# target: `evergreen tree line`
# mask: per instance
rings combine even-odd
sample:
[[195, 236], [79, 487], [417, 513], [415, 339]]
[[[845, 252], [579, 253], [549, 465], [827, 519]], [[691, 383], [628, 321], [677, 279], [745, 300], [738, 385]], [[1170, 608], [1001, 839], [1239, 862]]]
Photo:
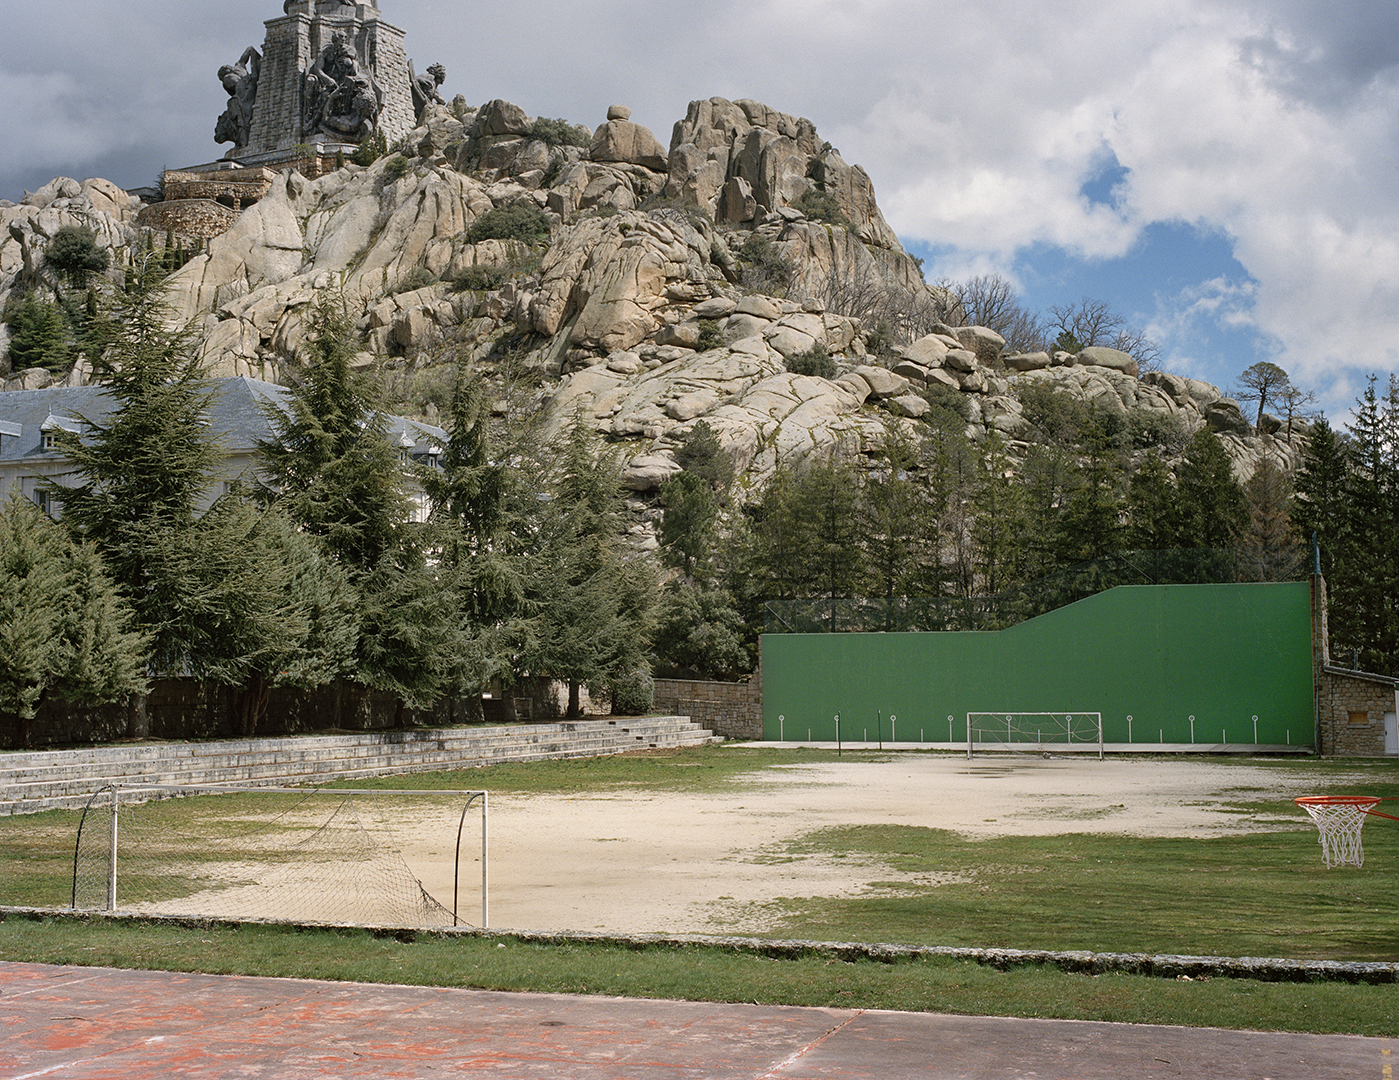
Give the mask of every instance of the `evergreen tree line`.
[[[61, 441], [79, 484], [49, 487], [62, 518], [54, 523], [15, 493], [1, 512], [0, 618], [6, 647], [0, 659], [0, 715], [10, 717], [24, 743], [43, 699], [140, 702], [151, 678], [183, 675], [226, 689], [243, 734], [255, 732], [273, 686], [334, 687], [351, 682], [395, 696], [400, 711], [478, 695], [494, 681], [527, 672], [566, 680], [575, 714], [583, 685], [610, 695], [618, 710], [648, 708], [646, 656], [659, 592], [655, 561], [626, 546], [617, 463], [578, 425], [556, 451], [495, 453], [488, 432], [489, 409], [479, 384], [464, 380], [451, 401], [451, 436], [438, 469], [413, 465], [388, 438], [375, 381], [350, 367], [356, 351], [353, 323], [333, 298], [322, 299], [313, 314], [308, 365], [282, 408], [267, 411], [275, 436], [262, 447], [260, 474], [204, 505], [217, 479], [220, 453], [207, 421], [213, 390], [201, 375], [190, 335], [171, 330], [158, 294], [162, 268], [148, 263], [115, 301], [110, 321], [117, 331], [96, 365], [117, 406], [105, 420]], [[415, 471], [430, 510], [421, 514], [403, 480]]]
[[[770, 623], [781, 628], [783, 611], [835, 609], [850, 597], [881, 601], [886, 611], [920, 597], [962, 602], [1028, 588], [1043, 578], [1125, 551], [1191, 553], [1190, 557], [1149, 560], [1160, 580], [1288, 580], [1305, 571], [1298, 533], [1291, 519], [1292, 493], [1284, 471], [1266, 460], [1247, 485], [1239, 485], [1220, 441], [1205, 429], [1188, 437], [1174, 425], [1086, 405], [1070, 396], [1039, 385], [1023, 392], [1030, 444], [1012, 460], [1007, 444], [996, 433], [974, 443], [958, 413], [944, 408], [915, 440], [891, 435], [878, 454], [847, 455], [778, 469], [764, 489], [738, 504], [728, 489], [732, 471], [709, 463], [723, 458], [715, 434], [699, 423], [680, 454], [687, 468], [663, 487], [662, 556], [675, 572], [662, 605], [656, 652], [662, 664], [716, 676], [751, 670], [758, 634]], [[932, 616], [899, 623], [823, 621], [833, 629], [959, 628]]]
[[1322, 417], [1311, 428], [1304, 464], [1295, 481], [1297, 492], [1295, 516], [1302, 533], [1316, 539], [1329, 596], [1328, 613], [1331, 662], [1345, 667], [1399, 677], [1399, 381], [1392, 373], [1382, 395], [1376, 377], [1370, 378], [1346, 430], [1338, 432]]
[[[308, 362], [271, 423], [258, 474], [205, 505], [220, 463], [193, 340], [168, 328], [158, 289], [162, 267], [147, 260], [104, 318], [114, 330], [96, 365], [118, 406], [105, 421], [63, 441], [82, 483], [49, 491], [63, 513], [56, 523], [15, 497], [0, 514], [0, 713], [18, 719], [22, 739], [45, 697], [139, 701], [151, 677], [189, 676], [227, 689], [243, 732], [255, 732], [273, 688], [359, 685], [392, 694], [404, 709], [472, 699], [493, 683], [533, 674], [567, 681], [574, 714], [584, 686], [610, 696], [618, 712], [649, 707], [649, 671], [731, 678], [752, 671], [771, 602], [974, 597], [1003, 593], [1113, 552], [1235, 549], [1234, 580], [1286, 580], [1306, 572], [1300, 540], [1315, 531], [1331, 585], [1333, 652], [1358, 666], [1390, 673], [1399, 629], [1390, 579], [1399, 575], [1399, 387], [1380, 399], [1372, 380], [1348, 434], [1316, 422], [1295, 496], [1284, 472], [1268, 459], [1242, 487], [1219, 440], [1205, 430], [1189, 436], [1171, 420], [1089, 406], [1043, 385], [1021, 391], [1027, 429], [1014, 456], [999, 435], [968, 439], [961, 394], [941, 399], [916, 438], [891, 433], [880, 450], [779, 467], [760, 490], [737, 492], [734, 464], [715, 432], [700, 421], [676, 451], [682, 468], [661, 490], [658, 557], [629, 544], [616, 458], [580, 423], [549, 448], [527, 431], [497, 445], [484, 385], [460, 379], [444, 419], [450, 436], [436, 467], [412, 466], [386, 436], [386, 419], [373, 376], [353, 370], [355, 326], [335, 297], [322, 298], [312, 315]], [[404, 488], [409, 471], [427, 497], [424, 514]]]

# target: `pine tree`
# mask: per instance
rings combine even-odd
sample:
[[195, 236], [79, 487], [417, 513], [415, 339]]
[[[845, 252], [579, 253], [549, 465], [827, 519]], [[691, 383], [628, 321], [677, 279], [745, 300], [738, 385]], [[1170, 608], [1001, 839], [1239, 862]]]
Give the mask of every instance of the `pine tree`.
[[[938, 554], [937, 522], [928, 505], [926, 488], [915, 481], [912, 471], [916, 460], [916, 448], [893, 432], [888, 433], [882, 450], [883, 468], [867, 478], [861, 491], [858, 513], [865, 556], [866, 579], [861, 592], [890, 601], [899, 598], [924, 595], [937, 588]], [[886, 619], [886, 629], [894, 629], [891, 611]]]
[[342, 298], [328, 297], [318, 303], [311, 317], [310, 364], [300, 384], [292, 388], [283, 409], [268, 409], [275, 438], [262, 445], [262, 501], [283, 511], [299, 529], [321, 541], [330, 557], [344, 570], [360, 604], [354, 677], [364, 685], [395, 695], [400, 725], [409, 706], [428, 707], [449, 690], [462, 650], [461, 630], [452, 611], [453, 594], [442, 562], [429, 562], [422, 528], [412, 523], [413, 504], [403, 488], [406, 466], [386, 435], [386, 421], [373, 381], [350, 368], [355, 354], [355, 332]]
[[1020, 567], [1024, 556], [1027, 527], [1023, 489], [1016, 480], [1002, 440], [991, 432], [984, 443], [972, 506], [974, 511], [970, 532], [975, 552], [976, 590], [986, 594], [997, 594], [1020, 580]]
[[1241, 572], [1245, 581], [1272, 582], [1293, 580], [1304, 559], [1299, 542], [1300, 538], [1291, 517], [1293, 494], [1287, 475], [1269, 456], [1263, 456], [1244, 488], [1248, 506], [1248, 518], [1238, 538]]
[[1124, 540], [1127, 547], [1141, 551], [1158, 551], [1180, 547], [1178, 496], [1173, 476], [1157, 452], [1152, 451], [1145, 454], [1129, 482], [1126, 500], [1127, 525]]
[[657, 654], [662, 663], [677, 668], [685, 676], [705, 678], [730, 678], [751, 668], [751, 658], [744, 644], [743, 619], [727, 590], [703, 586], [693, 581], [677, 580], [667, 586], [659, 608], [655, 645]]
[[1355, 636], [1351, 623], [1359, 603], [1363, 602], [1363, 545], [1356, 542], [1349, 499], [1351, 456], [1347, 440], [1332, 429], [1323, 416], [1311, 425], [1301, 467], [1295, 479], [1296, 498], [1294, 516], [1304, 539], [1315, 542], [1320, 558], [1321, 571], [1326, 580], [1331, 603], [1328, 618], [1331, 650], [1339, 657]]
[[95, 544], [110, 573], [136, 611], [139, 626], [151, 635], [151, 661], [154, 672], [181, 671], [197, 661], [206, 593], [213, 585], [200, 561], [189, 554], [199, 548], [197, 515], [220, 458], [206, 422], [212, 392], [202, 376], [188, 332], [168, 329], [168, 312], [160, 297], [158, 274], [147, 264], [134, 276], [132, 289], [117, 296], [114, 313], [115, 338], [95, 366], [117, 406], [104, 422], [87, 422], [81, 435], [60, 434], [61, 445], [83, 482], [71, 487], [50, 484], [49, 493], [63, 505], [63, 522], [75, 536]]
[[678, 567], [688, 578], [704, 573], [704, 563], [712, 549], [718, 512], [718, 503], [709, 484], [697, 474], [681, 471], [662, 484], [661, 495], [664, 508], [659, 537], [667, 564]]
[[1115, 431], [1108, 413], [1094, 413], [1084, 438], [1084, 458], [1079, 471], [1080, 483], [1069, 495], [1063, 511], [1059, 518], [1054, 547], [1061, 562], [1067, 564], [1100, 558], [1118, 550], [1123, 542], [1122, 512], [1123, 508], [1119, 486], [1122, 475], [1122, 462], [1114, 441]]
[[8, 351], [11, 370], [40, 367], [56, 373], [66, 370], [70, 362], [69, 337], [62, 311], [58, 305], [30, 294], [7, 306], [4, 321], [8, 325], [11, 336]]
[[532, 571], [528, 576], [528, 601], [531, 618], [521, 660], [524, 670], [565, 681], [569, 689], [569, 717], [581, 714], [581, 686], [605, 688], [611, 680], [644, 668], [654, 627], [657, 586], [655, 567], [648, 556], [627, 551], [621, 542], [620, 489], [615, 458], [597, 450], [588, 431], [576, 422], [569, 430], [533, 532], [536, 538]]
[[1177, 474], [1179, 521], [1178, 546], [1184, 548], [1205, 548], [1222, 549], [1232, 547], [1246, 520], [1247, 511], [1244, 493], [1234, 475], [1232, 465], [1217, 437], [1203, 427], [1191, 440]]
[[310, 320], [309, 363], [301, 382], [290, 390], [284, 410], [273, 407], [267, 413], [275, 437], [261, 446], [263, 501], [279, 506], [302, 530], [322, 538], [335, 558], [354, 573], [370, 573], [397, 550], [401, 527], [411, 516], [412, 506], [403, 489], [400, 456], [386, 436], [386, 420], [372, 378], [352, 371], [351, 362], [355, 356], [354, 327], [342, 303], [332, 297], [319, 300]]
[[522, 511], [524, 484], [519, 470], [506, 459], [497, 460], [489, 438], [490, 411], [480, 379], [459, 380], [449, 408], [449, 438], [437, 470], [425, 470], [422, 480], [431, 504], [432, 543], [437, 547], [442, 580], [456, 607], [451, 617], [458, 630], [459, 657], [452, 674], [450, 694], [478, 696], [493, 679], [507, 674], [522, 631], [525, 597], [525, 545], [529, 539], [529, 526]]
[[144, 688], [145, 639], [131, 628], [132, 612], [120, 597], [93, 547], [72, 543], [61, 529], [27, 500], [14, 493], [0, 509], [0, 713], [16, 723], [15, 742], [29, 746], [33, 719], [46, 696], [88, 703], [115, 702]]
[[[1392, 375], [1385, 398], [1380, 398], [1372, 375], [1357, 406], [1349, 434], [1350, 466], [1346, 484], [1347, 518], [1343, 543], [1349, 572], [1339, 584], [1330, 609], [1340, 616], [1332, 622], [1333, 643], [1341, 657], [1352, 666], [1387, 674], [1399, 669], [1399, 509], [1399, 382]], [[1335, 612], [1341, 603], [1349, 604], [1348, 611]]]
[[96, 237], [92, 230], [82, 226], [64, 226], [58, 230], [51, 241], [45, 254], [45, 261], [61, 275], [76, 290], [86, 289], [90, 274], [105, 272], [110, 264], [110, 253], [98, 245]]

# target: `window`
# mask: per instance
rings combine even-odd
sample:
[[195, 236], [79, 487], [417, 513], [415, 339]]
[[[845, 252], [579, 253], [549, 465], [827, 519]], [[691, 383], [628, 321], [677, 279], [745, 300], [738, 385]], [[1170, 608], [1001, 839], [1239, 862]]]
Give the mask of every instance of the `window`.
[[1367, 724], [1369, 720], [1368, 712], [1364, 711], [1349, 711], [1349, 723], [1353, 725], [1358, 724]]
[[41, 435], [41, 449], [44, 451], [56, 451], [58, 448], [56, 432], [50, 431], [44, 431]]
[[33, 500], [36, 506], [43, 512], [47, 514], [50, 512], [50, 499], [49, 492], [45, 489], [36, 487], [33, 496]]

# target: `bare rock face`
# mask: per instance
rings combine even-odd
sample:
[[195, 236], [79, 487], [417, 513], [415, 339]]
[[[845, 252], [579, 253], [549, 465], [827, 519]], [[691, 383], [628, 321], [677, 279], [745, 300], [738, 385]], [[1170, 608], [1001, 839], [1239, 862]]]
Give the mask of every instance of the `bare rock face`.
[[[938, 397], [960, 393], [970, 439], [1000, 435], [1015, 461], [1032, 435], [1019, 392], [1040, 384], [1107, 411], [1217, 434], [1242, 480], [1266, 457], [1291, 470], [1299, 463], [1306, 435], [1271, 424], [1260, 434], [1216, 386], [1163, 373], [1139, 374], [1130, 355], [1104, 348], [1002, 357], [1006, 341], [986, 327], [958, 326], [955, 309], [928, 287], [878, 210], [870, 178], [820, 139], [813, 124], [754, 102], [715, 98], [693, 102], [666, 149], [621, 106], [612, 106], [588, 147], [552, 145], [522, 108], [497, 99], [469, 113], [431, 105], [398, 154], [309, 181], [291, 171], [166, 285], [177, 322], [194, 321], [209, 374], [280, 378], [302, 361], [311, 308], [327, 294], [341, 298], [358, 320], [362, 365], [394, 370], [403, 381], [444, 354], [491, 372], [506, 343], [527, 378], [543, 439], [558, 435], [579, 416], [623, 451], [625, 486], [647, 498], [680, 469], [675, 452], [699, 420], [709, 424], [753, 491], [776, 469], [813, 455], [874, 453], [891, 437], [917, 439]], [[44, 248], [64, 224], [86, 225], [112, 250], [142, 242], [134, 220], [140, 203], [107, 182], [58, 179], [17, 206], [0, 203], [0, 304], [16, 283], [42, 284]], [[922, 309], [924, 333], [891, 356], [876, 349], [868, 313], [888, 310], [902, 311]], [[534, 215], [531, 239], [470, 239], [482, 215], [506, 208]], [[753, 277], [745, 241], [756, 237], [789, 267], [782, 281]], [[793, 358], [821, 348], [837, 363], [832, 379], [795, 374]], [[29, 371], [7, 385], [32, 385], [49, 375]]]
[[705, 288], [707, 298], [709, 242], [687, 222], [633, 211], [610, 217], [590, 218], [562, 231], [540, 266], [540, 283], [525, 313], [534, 331], [551, 337], [572, 319], [571, 344], [609, 352], [628, 349], [655, 333], [663, 325], [658, 312], [670, 303], [666, 290], [689, 283]]
[[0, 204], [0, 308], [14, 289], [51, 288], [56, 284], [43, 259], [50, 242], [64, 228], [78, 227], [92, 230], [98, 246], [113, 254], [136, 243], [140, 237], [134, 223], [142, 203], [107, 180], [93, 179], [81, 182], [68, 178], [57, 178], [16, 204]]

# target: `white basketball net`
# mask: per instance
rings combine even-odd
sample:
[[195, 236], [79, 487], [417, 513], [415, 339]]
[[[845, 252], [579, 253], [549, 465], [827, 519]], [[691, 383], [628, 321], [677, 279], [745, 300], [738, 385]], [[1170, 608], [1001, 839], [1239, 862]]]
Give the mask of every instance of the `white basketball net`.
[[1362, 866], [1364, 859], [1361, 834], [1368, 808], [1381, 801], [1377, 798], [1361, 802], [1317, 803], [1297, 801], [1309, 814], [1318, 827], [1325, 866], [1329, 868], [1341, 865]]

